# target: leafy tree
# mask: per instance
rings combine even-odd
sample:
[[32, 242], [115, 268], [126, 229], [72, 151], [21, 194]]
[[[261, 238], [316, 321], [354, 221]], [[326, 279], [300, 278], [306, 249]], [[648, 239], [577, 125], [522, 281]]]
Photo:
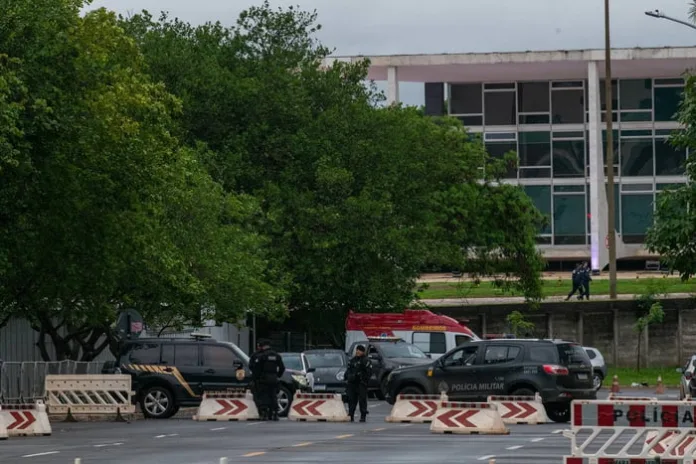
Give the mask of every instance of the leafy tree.
[[8, 225], [0, 250], [6, 250], [7, 265], [0, 269], [1, 317], [26, 317], [39, 333], [43, 358], [52, 357], [45, 344], [50, 337], [58, 358], [91, 360], [113, 341], [111, 325], [121, 307], [137, 307], [150, 323], [182, 324], [199, 322], [203, 318], [237, 322], [248, 311], [277, 311], [280, 294], [264, 280], [267, 268], [262, 239], [248, 224], [259, 209], [253, 198], [227, 193], [211, 179], [202, 164], [208, 154], [203, 147], [183, 148], [175, 136], [177, 125], [172, 117], [180, 112], [180, 102], [146, 74], [144, 61], [134, 41], [125, 34], [114, 15], [101, 8], [80, 17], [80, 0], [40, 0], [32, 3], [1, 0], [0, 47], [18, 67], [14, 75], [0, 68], [5, 82], [17, 81], [11, 93], [0, 78], [0, 118], [17, 121], [7, 137], [0, 129], [0, 148], [18, 160], [1, 171], [3, 189], [11, 190], [17, 203], [2, 220]]

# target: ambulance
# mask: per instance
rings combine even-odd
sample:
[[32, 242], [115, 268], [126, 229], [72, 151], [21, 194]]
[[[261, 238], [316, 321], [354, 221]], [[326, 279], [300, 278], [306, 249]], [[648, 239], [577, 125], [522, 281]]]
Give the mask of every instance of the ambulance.
[[470, 340], [481, 340], [478, 336], [465, 325], [450, 317], [433, 313], [427, 310], [414, 310], [408, 309], [401, 313], [357, 313], [350, 311], [346, 321], [346, 352], [356, 342], [361, 342], [380, 337], [385, 338], [392, 338], [396, 337], [419, 348], [433, 359], [436, 359], [450, 350]]

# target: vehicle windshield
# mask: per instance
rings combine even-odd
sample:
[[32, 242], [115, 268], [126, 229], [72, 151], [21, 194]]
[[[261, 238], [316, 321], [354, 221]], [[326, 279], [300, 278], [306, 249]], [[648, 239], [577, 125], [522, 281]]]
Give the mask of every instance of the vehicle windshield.
[[427, 358], [426, 354], [416, 346], [406, 343], [384, 343], [379, 345], [386, 358], [416, 358], [418, 359]]
[[557, 345], [561, 365], [567, 366], [574, 365], [591, 365], [591, 362], [587, 353], [580, 345], [568, 344]]
[[308, 363], [310, 368], [322, 368], [343, 367], [345, 364], [345, 360], [344, 356], [340, 353], [334, 352], [327, 352], [325, 353], [305, 353]]
[[287, 369], [299, 371], [303, 371], [303, 367], [300, 355], [298, 354], [285, 353], [281, 354], [282, 358], [284, 364]]
[[230, 347], [234, 352], [244, 363], [248, 365], [249, 360], [249, 356], [241, 350], [238, 346], [233, 343], [229, 342], [219, 342], [226, 345]]

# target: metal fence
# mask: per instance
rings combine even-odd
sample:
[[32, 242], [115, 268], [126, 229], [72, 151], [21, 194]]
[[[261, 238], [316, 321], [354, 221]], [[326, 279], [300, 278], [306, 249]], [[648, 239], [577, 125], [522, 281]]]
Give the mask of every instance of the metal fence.
[[10, 404], [28, 402], [45, 398], [45, 375], [100, 374], [104, 363], [100, 362], [59, 361], [61, 362], [8, 362], [0, 363], [0, 404]]

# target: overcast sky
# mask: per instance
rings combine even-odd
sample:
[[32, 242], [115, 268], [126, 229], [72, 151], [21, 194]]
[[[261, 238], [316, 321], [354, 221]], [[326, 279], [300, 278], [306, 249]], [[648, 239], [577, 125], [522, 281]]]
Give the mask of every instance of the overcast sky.
[[[317, 10], [323, 28], [319, 36], [324, 44], [335, 48], [338, 55], [358, 55], [479, 52], [603, 48], [603, 0], [298, 0], [272, 0], [271, 4], [280, 6], [297, 5], [306, 10]], [[696, 45], [696, 30], [674, 23], [645, 16], [643, 11], [658, 9], [673, 17], [687, 19], [688, 4], [687, 0], [612, 0], [612, 41], [614, 47], [643, 47]], [[95, 0], [91, 7], [105, 7], [121, 13], [137, 12], [145, 8], [153, 14], [168, 10], [170, 15], [195, 24], [216, 20], [232, 26], [241, 10], [262, 1], [252, 0]], [[423, 104], [422, 84], [402, 84], [401, 96], [405, 103]]]

